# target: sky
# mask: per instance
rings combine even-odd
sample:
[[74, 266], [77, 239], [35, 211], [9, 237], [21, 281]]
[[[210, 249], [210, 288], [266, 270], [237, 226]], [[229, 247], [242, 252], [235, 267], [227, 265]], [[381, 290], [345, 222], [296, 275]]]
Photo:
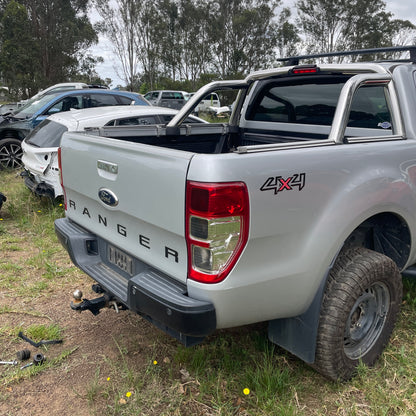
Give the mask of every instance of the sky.
[[393, 12], [394, 16], [397, 18], [405, 20], [409, 20], [416, 25], [416, 4], [414, 0], [397, 0], [393, 1], [386, 1], [387, 6], [387, 10]]
[[[115, 69], [116, 61], [111, 45], [106, 39], [101, 38], [98, 44], [92, 47], [89, 52], [96, 56], [101, 56], [104, 58], [104, 62], [96, 66], [97, 72], [102, 79], [111, 78], [113, 82], [109, 87], [114, 88], [120, 85], [124, 85], [124, 83], [118, 76]], [[409, 20], [416, 25], [416, 0], [395, 0], [393, 1], [385, 1], [387, 6], [387, 11], [392, 12], [395, 18], [405, 20]], [[294, 4], [295, 0], [282, 0], [282, 7], [289, 7]], [[96, 15], [93, 11], [90, 16], [93, 23], [98, 19]]]

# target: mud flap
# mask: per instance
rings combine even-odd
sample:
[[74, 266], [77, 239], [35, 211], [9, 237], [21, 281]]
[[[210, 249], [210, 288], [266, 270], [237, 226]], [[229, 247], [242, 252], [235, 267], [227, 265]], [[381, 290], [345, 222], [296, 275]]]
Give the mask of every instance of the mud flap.
[[301, 315], [295, 317], [280, 319], [269, 321], [268, 332], [268, 336], [270, 341], [278, 345], [293, 354], [307, 363], [311, 364], [315, 361], [316, 343], [322, 300], [329, 272], [322, 281], [318, 290], [309, 308]]

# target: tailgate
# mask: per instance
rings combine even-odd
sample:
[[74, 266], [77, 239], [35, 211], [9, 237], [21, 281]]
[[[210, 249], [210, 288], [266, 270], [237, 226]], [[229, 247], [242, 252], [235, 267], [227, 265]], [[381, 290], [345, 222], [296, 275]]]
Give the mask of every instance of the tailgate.
[[23, 141], [21, 146], [23, 151], [22, 159], [25, 169], [36, 175], [41, 175], [45, 173], [46, 169], [50, 166], [52, 161], [57, 159], [52, 158], [56, 157], [57, 149], [56, 147], [50, 148], [37, 147], [29, 145], [24, 141]]
[[187, 251], [185, 239], [185, 191], [188, 166], [193, 154], [186, 152], [156, 147], [77, 133], [65, 133], [61, 144], [63, 184], [65, 188], [67, 203], [66, 216], [73, 221], [127, 254], [133, 256], [185, 283], [187, 274]]

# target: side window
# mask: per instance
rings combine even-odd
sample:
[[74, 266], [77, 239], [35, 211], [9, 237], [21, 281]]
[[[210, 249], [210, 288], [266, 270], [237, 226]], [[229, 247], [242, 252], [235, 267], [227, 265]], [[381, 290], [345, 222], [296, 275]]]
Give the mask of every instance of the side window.
[[383, 85], [374, 85], [372, 86], [363, 86], [358, 89], [353, 97], [351, 107], [348, 125], [348, 127], [355, 127], [376, 129], [392, 131], [392, 120], [388, 98], [389, 97], [387, 87]]
[[121, 96], [117, 96], [117, 98], [119, 101], [121, 105], [130, 105], [133, 101], [134, 103], [134, 99], [132, 98]]
[[146, 125], [157, 124], [156, 118], [153, 116], [142, 116], [140, 117], [133, 117], [117, 120], [115, 121], [115, 125], [123, 126], [132, 125]]
[[56, 102], [53, 106], [48, 109], [45, 114], [48, 115], [49, 115], [64, 111], [62, 110], [63, 104], [63, 100], [59, 100], [61, 101]]
[[52, 107], [47, 110], [46, 114], [49, 115], [54, 114], [59, 112], [68, 111], [71, 109], [77, 109], [82, 108], [80, 104], [80, 97], [74, 96], [69, 96], [63, 98], [54, 104], [53, 105]]
[[119, 104], [115, 95], [105, 94], [84, 94], [83, 99], [83, 108], [99, 107], [104, 106], [113, 106]]

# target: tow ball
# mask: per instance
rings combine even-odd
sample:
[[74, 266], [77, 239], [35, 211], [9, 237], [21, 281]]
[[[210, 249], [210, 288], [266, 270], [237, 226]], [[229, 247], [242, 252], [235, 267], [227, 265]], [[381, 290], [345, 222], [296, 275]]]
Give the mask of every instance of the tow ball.
[[110, 302], [110, 298], [107, 294], [103, 294], [101, 297], [89, 300], [82, 297], [83, 295], [81, 290], [78, 289], [74, 291], [73, 296], [74, 300], [70, 304], [72, 309], [76, 311], [81, 312], [87, 310], [91, 311], [93, 315], [98, 315], [101, 309], [108, 306], [109, 302]]
[[120, 306], [118, 306], [116, 302], [112, 300], [111, 296], [106, 293], [101, 292], [102, 290], [98, 291], [98, 289], [94, 288], [95, 284], [92, 289], [98, 293], [104, 293], [101, 296], [94, 299], [89, 300], [83, 297], [82, 291], [78, 289], [74, 291], [73, 296], [74, 300], [72, 301], [70, 305], [73, 310], [80, 312], [87, 310], [91, 311], [92, 315], [98, 315], [101, 309], [107, 307], [114, 307], [117, 313], [120, 309], [124, 309]]

